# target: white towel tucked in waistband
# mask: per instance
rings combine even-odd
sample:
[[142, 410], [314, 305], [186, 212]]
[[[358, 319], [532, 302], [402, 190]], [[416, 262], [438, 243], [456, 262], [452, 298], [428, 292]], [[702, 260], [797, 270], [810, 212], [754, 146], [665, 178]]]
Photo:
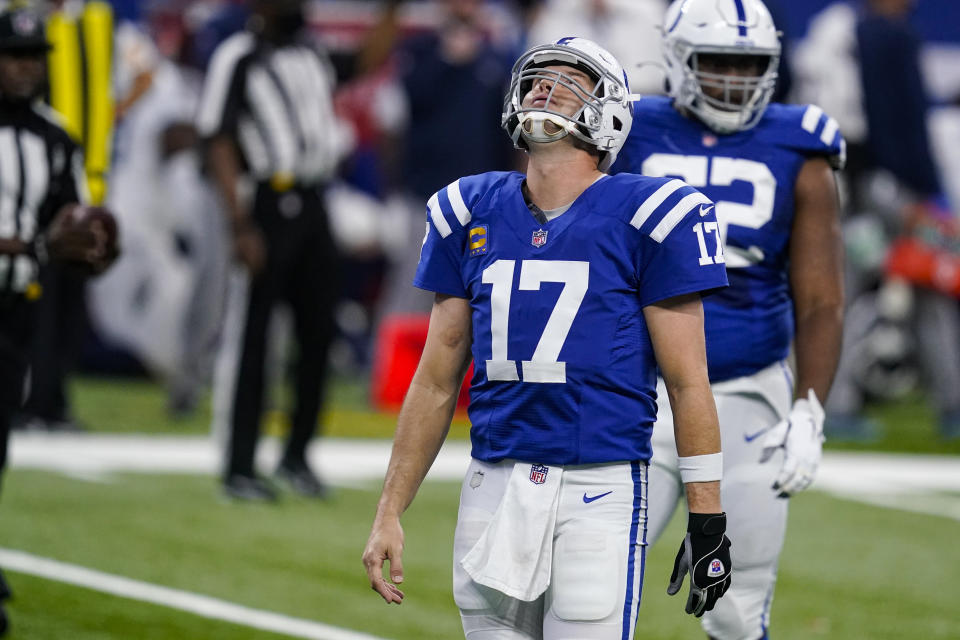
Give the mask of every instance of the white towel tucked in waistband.
[[480, 539], [461, 561], [461, 565], [474, 581], [523, 601], [533, 601], [545, 591], [550, 582], [554, 533], [563, 467], [549, 467], [518, 462], [514, 466], [501, 502]]

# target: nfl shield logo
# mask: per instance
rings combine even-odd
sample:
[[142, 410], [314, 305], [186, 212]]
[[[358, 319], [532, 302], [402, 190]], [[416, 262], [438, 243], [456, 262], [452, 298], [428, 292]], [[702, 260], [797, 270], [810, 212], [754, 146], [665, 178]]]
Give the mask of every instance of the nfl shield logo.
[[540, 229], [533, 232], [532, 239], [532, 245], [539, 248], [545, 245], [547, 238], [547, 230]]
[[713, 559], [710, 564], [708, 571], [708, 577], [716, 577], [720, 576], [724, 574], [724, 567], [722, 563], [719, 559]]
[[535, 464], [531, 466], [530, 479], [534, 484], [543, 484], [546, 479], [548, 471], [548, 466]]

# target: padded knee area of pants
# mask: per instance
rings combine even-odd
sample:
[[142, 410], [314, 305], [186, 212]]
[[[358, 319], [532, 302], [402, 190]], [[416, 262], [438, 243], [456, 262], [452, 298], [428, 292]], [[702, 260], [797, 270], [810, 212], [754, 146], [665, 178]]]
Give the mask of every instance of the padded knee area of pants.
[[569, 621], [593, 621], [605, 619], [613, 613], [619, 601], [618, 595], [621, 591], [622, 553], [617, 553], [609, 536], [601, 532], [583, 532], [561, 536], [554, 550], [551, 584], [552, 594], [551, 610], [559, 619]]

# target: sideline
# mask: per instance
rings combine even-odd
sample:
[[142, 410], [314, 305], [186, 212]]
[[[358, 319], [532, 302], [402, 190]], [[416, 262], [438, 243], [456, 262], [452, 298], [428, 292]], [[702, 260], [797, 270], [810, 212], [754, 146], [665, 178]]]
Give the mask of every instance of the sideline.
[[386, 640], [379, 637], [348, 630], [308, 620], [251, 608], [203, 595], [156, 585], [34, 555], [22, 551], [0, 548], [0, 564], [7, 570], [86, 588], [124, 598], [146, 602], [165, 607], [185, 611], [201, 617], [223, 621], [298, 638], [310, 640]]
[[[13, 432], [9, 451], [11, 468], [58, 472], [91, 481], [109, 481], [114, 473], [170, 473], [216, 475], [220, 470], [221, 448], [212, 437], [117, 434], [66, 434], [35, 432]], [[911, 512], [918, 512], [960, 520], [960, 456], [826, 451], [817, 478], [812, 487], [840, 498]], [[370, 488], [382, 482], [391, 451], [391, 442], [387, 440], [325, 438], [314, 441], [309, 453], [310, 462], [330, 484], [346, 487]], [[443, 446], [426, 480], [461, 481], [469, 463], [469, 442], [448, 440]], [[258, 448], [258, 468], [272, 470], [280, 457], [281, 443], [275, 438], [263, 438]]]

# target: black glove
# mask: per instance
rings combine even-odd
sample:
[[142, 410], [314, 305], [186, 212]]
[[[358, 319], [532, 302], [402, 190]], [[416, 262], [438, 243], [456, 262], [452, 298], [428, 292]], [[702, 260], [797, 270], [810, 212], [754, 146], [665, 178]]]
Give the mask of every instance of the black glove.
[[670, 583], [667, 590], [668, 595], [675, 595], [680, 589], [685, 577], [689, 572], [691, 579], [690, 590], [685, 611], [699, 617], [705, 612], [713, 609], [717, 601], [729, 588], [731, 581], [732, 565], [730, 555], [730, 540], [725, 536], [726, 522], [726, 513], [716, 514], [689, 513], [687, 533], [676, 557]]

